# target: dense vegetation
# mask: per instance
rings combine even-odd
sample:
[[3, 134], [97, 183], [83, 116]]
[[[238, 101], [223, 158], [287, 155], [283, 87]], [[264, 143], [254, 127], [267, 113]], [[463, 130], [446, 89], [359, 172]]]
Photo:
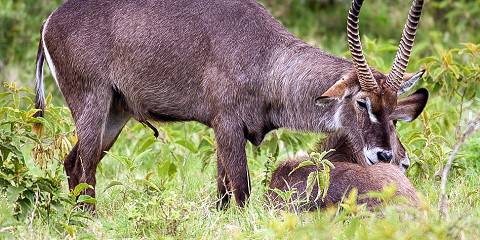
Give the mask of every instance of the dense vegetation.
[[[422, 195], [423, 203], [419, 209], [412, 209], [405, 206], [389, 204], [372, 213], [354, 203], [355, 195], [348, 196], [340, 207], [312, 213], [291, 213], [273, 209], [264, 198], [267, 182], [272, 169], [281, 161], [302, 150], [309, 152], [323, 136], [297, 133], [281, 130], [271, 133], [258, 149], [248, 144], [247, 151], [253, 187], [252, 200], [245, 210], [234, 207], [222, 212], [215, 210], [216, 192], [215, 144], [212, 130], [196, 123], [159, 124], [160, 137], [156, 140], [149, 129], [133, 121], [129, 123], [98, 168], [98, 198], [77, 197], [87, 185], [79, 185], [73, 192], [68, 192], [62, 160], [77, 140], [70, 114], [52, 78], [47, 75], [48, 106], [45, 118], [35, 120], [33, 106], [34, 63], [41, 22], [62, 0], [0, 0], [0, 156], [0, 238], [44, 239], [57, 238], [140, 238], [144, 237], [187, 238], [281, 238], [390, 239], [474, 239], [480, 237], [480, 136], [476, 134], [469, 138], [455, 159], [448, 183], [449, 215], [443, 219], [438, 212], [440, 174], [453, 146], [461, 135], [466, 122], [479, 113], [480, 70], [480, 0], [430, 0], [425, 2], [425, 10], [409, 69], [427, 68], [427, 75], [420, 84], [430, 90], [432, 96], [425, 112], [415, 122], [399, 124], [400, 135], [413, 163], [407, 174]], [[264, 4], [293, 32], [308, 42], [337, 55], [348, 57], [345, 35], [345, 17], [350, 0], [263, 0]], [[394, 1], [366, 0], [360, 26], [369, 64], [383, 71], [389, 71], [410, 1]], [[97, 202], [98, 211], [95, 216], [79, 211], [75, 202]], [[32, 133], [32, 123], [41, 122], [45, 130], [40, 134]], [[380, 195], [385, 199], [391, 199], [388, 189]]]

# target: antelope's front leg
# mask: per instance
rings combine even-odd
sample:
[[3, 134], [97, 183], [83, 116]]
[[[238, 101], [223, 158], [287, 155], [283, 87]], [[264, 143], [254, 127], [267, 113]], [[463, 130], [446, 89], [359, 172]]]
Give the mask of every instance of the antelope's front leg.
[[[240, 207], [244, 207], [250, 194], [250, 183], [245, 148], [246, 140], [244, 136], [242, 126], [231, 122], [232, 121], [220, 121], [214, 127], [217, 144], [217, 150], [218, 164], [224, 165], [223, 168], [219, 165], [219, 170], [218, 174], [221, 181], [217, 181], [219, 184], [219, 193], [225, 198], [224, 194], [228, 191], [233, 192], [237, 203]], [[221, 203], [227, 203], [228, 197], [225, 199], [220, 199]], [[222, 183], [226, 185], [226, 189], [222, 187]]]

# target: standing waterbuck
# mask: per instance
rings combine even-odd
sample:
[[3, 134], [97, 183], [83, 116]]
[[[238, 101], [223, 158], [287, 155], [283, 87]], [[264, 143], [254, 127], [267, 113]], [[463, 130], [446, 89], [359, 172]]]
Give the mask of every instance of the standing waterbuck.
[[[418, 105], [414, 100], [397, 105], [397, 96], [410, 88], [424, 73], [405, 74], [422, 7], [423, 1], [414, 0], [391, 73], [385, 75], [368, 67], [362, 52], [358, 27], [358, 18], [362, 0], [354, 0], [348, 16], [348, 39], [353, 62], [329, 55], [305, 43], [291, 34], [259, 4], [252, 0], [69, 0], [50, 15], [42, 26], [37, 62], [37, 90], [36, 107], [40, 110], [37, 115], [42, 117], [44, 105], [43, 74], [42, 66], [45, 58], [71, 112], [77, 129], [78, 141], [64, 161], [70, 189], [83, 181], [95, 187], [95, 176], [97, 164], [111, 146], [128, 120], [133, 118], [152, 127], [148, 121], [197, 121], [213, 128], [216, 135], [219, 207], [227, 206], [231, 192], [240, 206], [244, 205], [250, 193], [250, 186], [245, 148], [246, 140], [258, 146], [267, 133], [278, 128], [317, 132], [335, 132], [341, 129], [348, 133], [348, 138], [359, 142], [357, 151], [363, 152], [363, 165], [371, 164], [392, 158], [390, 136], [394, 126], [389, 123], [391, 119], [411, 120], [404, 110]], [[94, 189], [87, 189], [85, 193], [94, 197]]]

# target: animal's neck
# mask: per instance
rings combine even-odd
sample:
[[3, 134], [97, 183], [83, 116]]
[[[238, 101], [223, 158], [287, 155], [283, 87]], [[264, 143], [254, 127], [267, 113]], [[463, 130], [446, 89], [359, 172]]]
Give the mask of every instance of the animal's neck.
[[317, 151], [321, 152], [326, 151], [330, 151], [328, 150], [335, 149], [326, 155], [326, 159], [333, 161], [350, 162], [359, 163], [359, 155], [362, 152], [355, 151], [354, 144], [351, 139], [348, 138], [346, 134], [339, 132], [333, 133], [329, 135], [327, 139], [320, 144]]
[[298, 40], [285, 45], [276, 49], [272, 55], [270, 64], [271, 70], [268, 76], [269, 83], [266, 91], [272, 96], [270, 100], [274, 109], [272, 119], [276, 126], [298, 130], [330, 132], [335, 130], [335, 124], [331, 121], [335, 114], [339, 110], [337, 106], [332, 106], [321, 109], [315, 105], [315, 100], [319, 97], [344, 75], [352, 70], [352, 63], [344, 59], [335, 57], [327, 54], [318, 49]]

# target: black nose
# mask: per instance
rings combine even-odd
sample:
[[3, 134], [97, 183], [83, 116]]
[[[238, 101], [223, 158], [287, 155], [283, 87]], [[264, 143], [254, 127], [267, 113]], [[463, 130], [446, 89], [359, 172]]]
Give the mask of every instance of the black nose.
[[380, 161], [387, 162], [391, 161], [393, 157], [393, 155], [391, 151], [386, 151], [385, 150], [377, 152], [377, 156]]

